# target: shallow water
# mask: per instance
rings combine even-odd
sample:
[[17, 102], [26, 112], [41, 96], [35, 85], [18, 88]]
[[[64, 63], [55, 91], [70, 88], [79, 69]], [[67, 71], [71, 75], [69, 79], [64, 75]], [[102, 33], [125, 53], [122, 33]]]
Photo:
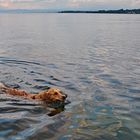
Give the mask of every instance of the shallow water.
[[0, 94], [0, 140], [13, 140], [17, 139], [22, 140], [44, 140], [48, 139], [67, 140], [130, 140], [139, 140], [140, 138], [140, 87], [140, 25], [140, 15], [116, 15], [82, 14], [0, 14], [0, 81], [5, 83], [14, 87], [18, 87], [31, 92], [37, 92], [49, 86], [54, 86], [59, 88], [68, 94], [68, 99], [72, 102], [66, 105], [64, 109], [60, 110], [53, 116], [49, 115], [51, 108], [46, 107], [44, 104], [15, 97]]

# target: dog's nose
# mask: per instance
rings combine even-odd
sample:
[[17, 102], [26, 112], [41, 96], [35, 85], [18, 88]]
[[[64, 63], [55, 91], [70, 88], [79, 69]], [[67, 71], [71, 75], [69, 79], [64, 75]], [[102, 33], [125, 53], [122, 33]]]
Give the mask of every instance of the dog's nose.
[[66, 99], [67, 97], [67, 95], [65, 93], [62, 97], [64, 98], [62, 99]]

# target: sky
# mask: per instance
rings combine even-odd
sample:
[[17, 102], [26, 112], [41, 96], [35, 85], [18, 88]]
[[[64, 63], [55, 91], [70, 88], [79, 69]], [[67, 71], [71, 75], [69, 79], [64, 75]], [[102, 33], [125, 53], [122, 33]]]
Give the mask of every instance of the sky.
[[140, 0], [0, 0], [0, 9], [37, 9], [60, 10], [74, 10], [72, 9], [81, 10], [92, 10], [109, 9], [122, 9], [120, 8], [129, 9], [140, 8]]

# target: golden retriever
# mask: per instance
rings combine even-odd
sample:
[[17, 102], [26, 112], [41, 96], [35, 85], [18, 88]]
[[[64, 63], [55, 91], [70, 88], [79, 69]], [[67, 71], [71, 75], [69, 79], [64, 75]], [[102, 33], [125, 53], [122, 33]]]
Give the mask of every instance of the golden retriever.
[[29, 93], [28, 93], [24, 91], [19, 89], [13, 88], [7, 86], [2, 83], [0, 83], [0, 90], [5, 93], [10, 95], [17, 96], [23, 96], [24, 98], [35, 99], [35, 100], [39, 100], [43, 101], [47, 103], [51, 103], [55, 102], [60, 103], [58, 102], [64, 103], [66, 98], [67, 98], [67, 95], [63, 93], [63, 92], [56, 88], [50, 88], [47, 90], [42, 91], [37, 94]]

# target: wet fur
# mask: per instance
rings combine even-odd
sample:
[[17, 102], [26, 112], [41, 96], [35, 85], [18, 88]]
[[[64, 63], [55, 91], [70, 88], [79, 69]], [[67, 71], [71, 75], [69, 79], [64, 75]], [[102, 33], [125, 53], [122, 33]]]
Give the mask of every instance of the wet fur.
[[33, 99], [45, 101], [46, 103], [59, 102], [64, 102], [67, 97], [68, 96], [58, 89], [56, 88], [50, 88], [47, 90], [42, 91], [37, 94], [29, 93], [26, 92], [26, 91], [14, 88], [9, 87], [5, 85], [2, 83], [0, 83], [0, 90], [4, 93], [15, 96], [23, 96], [24, 98]]

